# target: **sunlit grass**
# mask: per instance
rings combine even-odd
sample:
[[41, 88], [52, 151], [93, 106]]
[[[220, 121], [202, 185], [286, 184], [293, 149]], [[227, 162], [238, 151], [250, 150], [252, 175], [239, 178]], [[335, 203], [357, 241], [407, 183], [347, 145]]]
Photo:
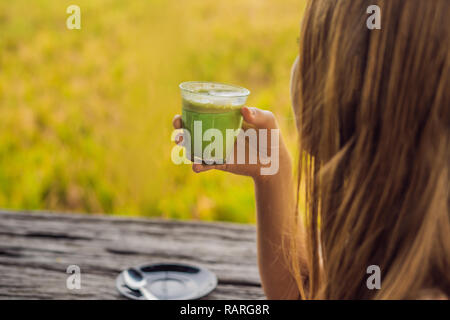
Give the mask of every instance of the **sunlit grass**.
[[[188, 80], [211, 80], [242, 85], [253, 91], [248, 104], [273, 110], [278, 116], [289, 145], [294, 149], [295, 129], [290, 109], [289, 86], [290, 67], [297, 53], [296, 41], [304, 3], [298, 0], [234, 0], [228, 1], [184, 0], [94, 0], [61, 1], [47, 0], [0, 1], [0, 207], [19, 209], [41, 209], [168, 217], [173, 218], [254, 222], [253, 186], [250, 179], [217, 172], [195, 175], [187, 165], [175, 166], [170, 160], [170, 153], [173, 146], [170, 140], [172, 116], [180, 111], [179, 83]], [[66, 7], [74, 3], [81, 7], [82, 30], [66, 30]]]

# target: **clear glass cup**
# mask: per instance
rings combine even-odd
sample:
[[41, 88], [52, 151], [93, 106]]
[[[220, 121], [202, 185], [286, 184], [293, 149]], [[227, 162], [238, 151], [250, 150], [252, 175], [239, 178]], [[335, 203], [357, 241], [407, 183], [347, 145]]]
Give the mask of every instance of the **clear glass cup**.
[[[236, 139], [236, 135], [227, 134], [227, 130], [236, 132], [241, 128], [243, 119], [240, 110], [245, 104], [250, 93], [248, 89], [237, 86], [211, 82], [190, 81], [181, 83], [180, 86], [182, 98], [182, 119], [183, 129], [189, 133], [185, 138], [186, 155], [189, 160], [210, 164], [215, 163], [217, 164], [224, 163], [232, 150]], [[219, 135], [221, 135], [223, 141], [217, 141]]]

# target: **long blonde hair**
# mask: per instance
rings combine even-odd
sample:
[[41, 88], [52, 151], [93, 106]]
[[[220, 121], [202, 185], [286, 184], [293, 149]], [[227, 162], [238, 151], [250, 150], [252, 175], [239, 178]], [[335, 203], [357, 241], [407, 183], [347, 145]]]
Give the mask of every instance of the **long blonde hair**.
[[[446, 0], [425, 1], [421, 0], [310, 0], [304, 18], [301, 31], [299, 60], [293, 85], [293, 100], [299, 135], [301, 155], [299, 165], [300, 197], [305, 200], [296, 221], [302, 220], [306, 232], [307, 274], [301, 271], [298, 258], [291, 260], [302, 298], [321, 299], [400, 299], [417, 298], [427, 287], [436, 289], [450, 297], [450, 247], [449, 188], [450, 166], [449, 32], [450, 2]], [[381, 30], [369, 30], [366, 25], [368, 6], [374, 4], [381, 8]], [[366, 285], [367, 269], [371, 265], [378, 265], [381, 271], [381, 290], [369, 290]], [[299, 250], [292, 241], [292, 251]]]

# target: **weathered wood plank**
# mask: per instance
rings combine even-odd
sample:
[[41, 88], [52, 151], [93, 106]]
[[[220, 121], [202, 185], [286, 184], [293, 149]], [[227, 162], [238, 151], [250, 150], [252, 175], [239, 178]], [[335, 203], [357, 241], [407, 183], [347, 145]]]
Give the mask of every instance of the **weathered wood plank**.
[[[0, 211], [0, 298], [55, 299], [116, 299], [121, 298], [116, 291], [114, 281], [118, 273], [125, 268], [143, 263], [174, 262], [189, 263], [204, 266], [216, 273], [219, 279], [218, 288], [206, 299], [260, 299], [264, 298], [260, 285], [256, 259], [255, 230], [253, 226], [224, 223], [185, 222], [156, 219], [145, 219], [36, 212], [20, 212]], [[73, 264], [78, 265], [82, 272], [82, 290], [67, 290], [66, 285], [66, 267]]]

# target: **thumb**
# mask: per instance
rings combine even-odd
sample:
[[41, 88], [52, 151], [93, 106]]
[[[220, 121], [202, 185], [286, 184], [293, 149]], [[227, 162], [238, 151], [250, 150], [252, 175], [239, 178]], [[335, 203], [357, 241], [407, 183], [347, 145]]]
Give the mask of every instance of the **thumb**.
[[256, 128], [260, 128], [273, 129], [277, 128], [277, 125], [275, 117], [272, 112], [252, 107], [242, 107], [241, 112], [245, 121], [250, 124], [255, 126]]

